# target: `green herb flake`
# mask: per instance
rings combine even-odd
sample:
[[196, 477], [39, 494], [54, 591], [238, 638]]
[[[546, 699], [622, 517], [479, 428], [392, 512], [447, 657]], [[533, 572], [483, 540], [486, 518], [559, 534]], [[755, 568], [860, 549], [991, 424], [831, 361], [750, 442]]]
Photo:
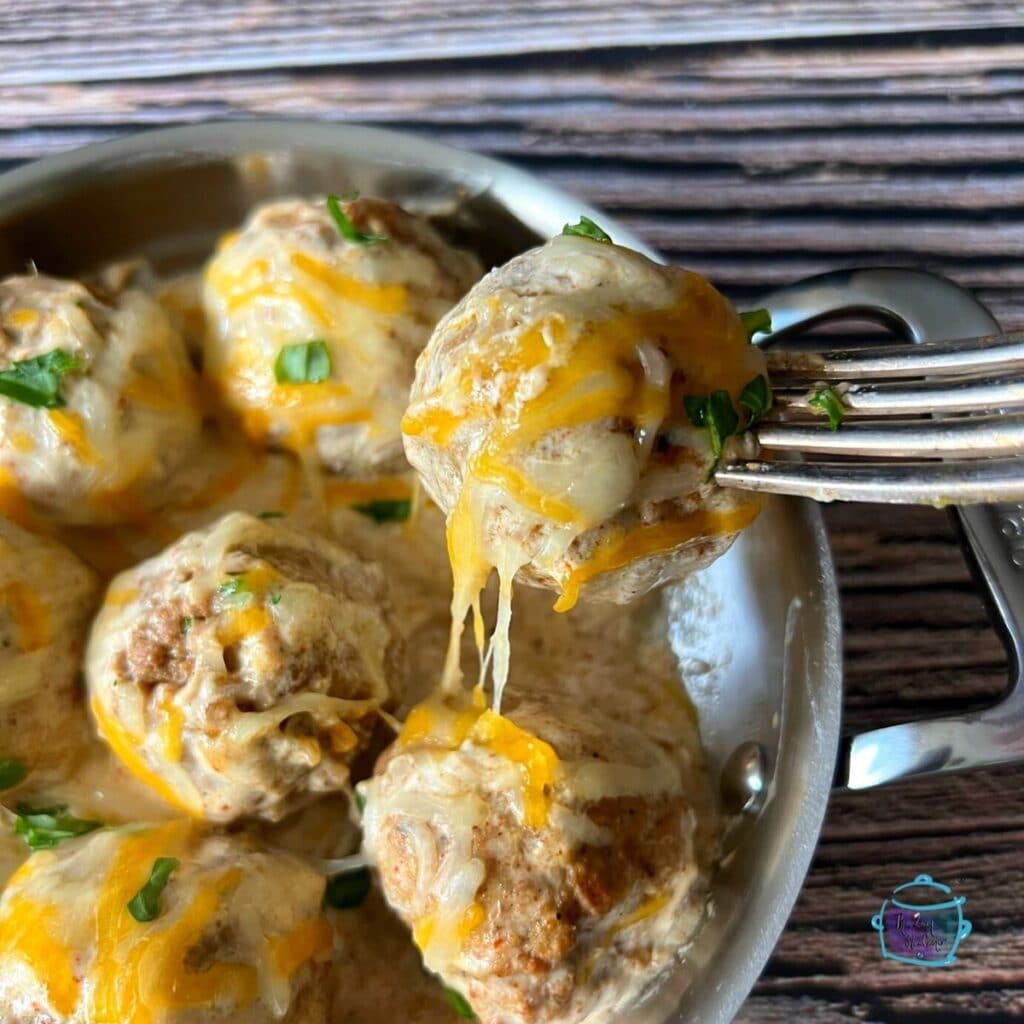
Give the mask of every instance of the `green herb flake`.
[[748, 410], [749, 414], [747, 428], [757, 423], [770, 408], [773, 401], [772, 388], [766, 376], [758, 375], [751, 380], [743, 389], [739, 398], [739, 403]]
[[219, 585], [217, 593], [224, 600], [233, 603], [240, 603], [248, 598], [251, 594], [251, 590], [243, 575], [239, 574], [230, 577]]
[[28, 776], [28, 769], [23, 761], [16, 759], [0, 759], [0, 790], [6, 790], [11, 789], [20, 784]]
[[464, 996], [455, 989], [445, 986], [445, 997], [450, 1006], [460, 1018], [471, 1020], [475, 1020], [476, 1016], [471, 1006]]
[[30, 359], [15, 362], [7, 369], [0, 372], [0, 394], [20, 403], [39, 408], [58, 408], [66, 405], [61, 393], [62, 377], [80, 368], [78, 360], [64, 349], [56, 349]]
[[258, 513], [258, 518], [265, 520], [270, 520], [284, 518], [286, 514], [283, 511], [269, 510]]
[[830, 429], [836, 431], [845, 418], [846, 410], [841, 397], [837, 391], [830, 387], [825, 387], [818, 390], [808, 401], [809, 407], [826, 415], [828, 419]]
[[412, 506], [411, 499], [398, 499], [396, 500], [377, 500], [364, 504], [352, 506], [354, 510], [373, 519], [378, 523], [402, 522], [409, 518]]
[[102, 822], [79, 819], [67, 813], [67, 807], [63, 805], [38, 809], [22, 804], [16, 809], [16, 819], [13, 826], [14, 833], [22, 837], [31, 850], [35, 851], [53, 848], [65, 840], [86, 834], [102, 827]]
[[282, 597], [281, 593], [272, 593], [269, 597], [269, 603], [273, 606], [277, 606], [280, 602]]
[[358, 229], [341, 207], [340, 202], [349, 201], [358, 197], [358, 191], [343, 196], [329, 195], [326, 200], [327, 208], [341, 236], [347, 241], [353, 244], [369, 246], [379, 244], [388, 241], [388, 236], [381, 234], [364, 232]]
[[576, 224], [565, 224], [562, 230], [561, 235], [584, 237], [603, 243], [612, 244], [612, 239], [607, 233], [588, 217], [582, 216]]
[[309, 342], [286, 345], [282, 348], [275, 359], [274, 368], [275, 379], [279, 383], [302, 384], [323, 382], [330, 377], [332, 366], [330, 353], [324, 341], [314, 340]]
[[362, 904], [369, 892], [371, 885], [371, 876], [368, 868], [360, 868], [353, 871], [341, 873], [333, 876], [328, 880], [324, 897], [324, 901], [327, 906], [340, 910], [357, 908]]
[[364, 813], [366, 805], [366, 797], [360, 792], [357, 789], [354, 793], [354, 798], [357, 809], [360, 815]]
[[180, 633], [182, 637], [187, 636], [193, 627], [193, 617], [187, 616], [181, 620]]
[[739, 316], [747, 332], [749, 341], [753, 339], [755, 335], [771, 333], [772, 329], [771, 313], [765, 307], [754, 310], [740, 313]]
[[733, 406], [731, 397], [726, 390], [720, 389], [713, 392], [710, 397], [685, 396], [683, 400], [685, 409], [692, 424], [707, 430], [713, 460], [705, 480], [710, 480], [718, 468], [723, 452], [725, 441], [736, 433], [739, 426], [739, 417]]
[[160, 917], [162, 912], [161, 897], [173, 872], [180, 866], [180, 860], [162, 857], [155, 860], [148, 880], [126, 906], [128, 911], [137, 922], [148, 923]]

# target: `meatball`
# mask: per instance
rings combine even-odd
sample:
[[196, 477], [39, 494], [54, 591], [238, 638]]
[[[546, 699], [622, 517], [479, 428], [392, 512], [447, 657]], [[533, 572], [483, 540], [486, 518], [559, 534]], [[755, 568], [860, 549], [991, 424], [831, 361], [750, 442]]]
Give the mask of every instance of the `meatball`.
[[[204, 836], [189, 822], [176, 821], [157, 826], [131, 826], [97, 832], [32, 856], [14, 875], [0, 902], [0, 998], [5, 1024], [84, 1024], [103, 1021], [144, 1024], [327, 1024], [332, 931], [321, 910], [325, 879], [301, 860], [285, 854], [264, 852], [240, 837]], [[141, 922], [129, 912], [129, 904], [148, 880], [158, 857], [179, 861], [160, 896], [156, 919]]]
[[681, 770], [681, 762], [639, 730], [589, 707], [550, 697], [523, 697], [505, 717], [485, 709], [479, 696], [471, 707], [451, 699], [417, 707], [371, 781], [363, 784], [365, 849], [378, 868], [386, 899], [412, 929], [427, 966], [465, 996], [484, 1024], [562, 1024], [604, 1021], [635, 998], [654, 975], [686, 945], [702, 917], [706, 887], [705, 860], [699, 855], [694, 807], [709, 805], [708, 785]]
[[86, 741], [80, 682], [80, 664], [91, 616], [101, 591], [95, 575], [70, 552], [56, 542], [36, 536], [6, 520], [0, 518], [0, 759], [18, 761], [36, 778], [64, 770]]
[[187, 534], [160, 555], [114, 578], [92, 630], [84, 664], [90, 704], [99, 732], [127, 767], [179, 808], [213, 822], [228, 822], [246, 815], [274, 821], [309, 802], [315, 794], [349, 789], [352, 762], [367, 747], [400, 668], [401, 651], [381, 570], [325, 539], [243, 513], [231, 513], [206, 529]]
[[[209, 327], [204, 359], [206, 372], [216, 383], [227, 405], [239, 414], [246, 434], [258, 441], [314, 454], [329, 470], [358, 477], [390, 472], [404, 466], [399, 426], [413, 378], [414, 363], [435, 324], [481, 274], [474, 257], [448, 247], [427, 222], [384, 200], [367, 198], [340, 203], [340, 210], [363, 243], [343, 237], [324, 201], [282, 200], [256, 209], [239, 232], [227, 237], [205, 270], [204, 301]], [[306, 363], [311, 345], [316, 347], [314, 360]]]
[[24, 516], [42, 514], [58, 522], [81, 524], [118, 522], [137, 518], [161, 502], [167, 481], [198, 439], [201, 425], [194, 375], [181, 338], [160, 306], [143, 291], [128, 287], [118, 291], [42, 275], [9, 277], [0, 282], [0, 488], [4, 493], [6, 511], [16, 515], [20, 498]]
[[580, 593], [621, 603], [709, 563], [724, 552], [737, 532], [755, 517], [758, 505], [750, 495], [717, 487], [711, 478], [716, 458], [709, 429], [693, 425], [684, 410], [684, 398], [705, 399], [723, 389], [739, 414], [742, 390], [764, 373], [765, 363], [729, 302], [698, 274], [657, 264], [629, 249], [583, 237], [560, 236], [489, 273], [439, 324], [419, 361], [403, 430], [406, 453], [430, 495], [449, 515], [457, 591], [475, 591], [491, 569], [559, 592], [558, 611], [572, 607]]

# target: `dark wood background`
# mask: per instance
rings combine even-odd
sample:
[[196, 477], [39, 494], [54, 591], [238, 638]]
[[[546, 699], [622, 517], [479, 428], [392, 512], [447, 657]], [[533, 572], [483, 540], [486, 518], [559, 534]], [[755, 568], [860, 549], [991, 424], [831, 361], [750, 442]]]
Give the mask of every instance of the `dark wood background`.
[[[840, 265], [883, 263], [936, 268], [978, 292], [1007, 327], [1024, 327], [1024, 19], [1021, 4], [932, 0], [780, 0], [667, 2], [426, 0], [198, 3], [194, 0], [8, 0], [0, 6], [0, 167], [140, 128], [213, 118], [296, 116], [378, 123], [505, 157], [604, 207], [675, 259], [706, 274], [744, 305], [768, 287]], [[835, 797], [813, 869], [782, 941], [742, 1014], [742, 1021], [992, 1021], [1024, 1018], [1024, 768], [991, 771]], [[945, 712], [993, 698], [1005, 683], [1006, 659], [967, 574], [946, 515], [936, 511], [846, 506], [826, 510], [840, 572], [846, 629], [847, 725], [850, 730]], [[924, 870], [965, 894], [974, 929], [954, 967], [930, 971], [883, 961], [868, 921], [890, 889]]]

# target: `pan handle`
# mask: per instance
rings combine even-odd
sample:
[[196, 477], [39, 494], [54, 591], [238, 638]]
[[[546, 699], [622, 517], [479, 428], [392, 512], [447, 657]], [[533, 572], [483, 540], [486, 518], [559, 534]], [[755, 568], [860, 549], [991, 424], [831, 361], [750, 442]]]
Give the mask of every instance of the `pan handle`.
[[[843, 737], [836, 785], [859, 790], [913, 777], [1024, 761], [1024, 551], [1024, 503], [965, 506], [954, 511], [966, 552], [1007, 651], [1010, 665], [1007, 693], [997, 705], [965, 714], [899, 724]], [[851, 316], [878, 321], [914, 342], [947, 340], [998, 333], [999, 325], [982, 303], [951, 281], [926, 272], [883, 268], [834, 272], [812, 278], [768, 295], [763, 303], [771, 312], [775, 338], [825, 320]]]

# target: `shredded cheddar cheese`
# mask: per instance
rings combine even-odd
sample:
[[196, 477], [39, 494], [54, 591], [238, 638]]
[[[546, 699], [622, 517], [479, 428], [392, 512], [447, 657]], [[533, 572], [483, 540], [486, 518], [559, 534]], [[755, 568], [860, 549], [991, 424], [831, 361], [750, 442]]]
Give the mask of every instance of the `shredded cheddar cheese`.
[[699, 509], [682, 518], [651, 525], [639, 525], [628, 531], [615, 531], [605, 538], [591, 557], [570, 574], [563, 586], [563, 591], [555, 605], [555, 610], [561, 612], [570, 610], [577, 602], [580, 590], [584, 584], [602, 574], [646, 558], [669, 551], [691, 541], [739, 531], [751, 523], [758, 513], [759, 505], [755, 499], [732, 511], [723, 512], [707, 509]]
[[130, 774], [151, 789], [171, 806], [194, 817], [202, 817], [202, 803], [194, 789], [185, 777], [177, 778], [180, 788], [150, 768], [141, 754], [142, 738], [131, 734], [114, 714], [109, 714], [98, 697], [93, 697], [90, 706], [99, 733]]
[[559, 760], [551, 745], [524, 730], [507, 718], [488, 710], [482, 713], [469, 733], [469, 739], [520, 766], [523, 777], [523, 797], [524, 823], [531, 828], [541, 828], [546, 824], [552, 797], [552, 788], [557, 778]]
[[18, 634], [18, 641], [21, 651], [26, 653], [44, 648], [50, 641], [51, 635], [48, 609], [39, 597], [35, 589], [25, 582], [15, 581], [0, 587], [0, 607], [6, 607], [10, 613]]
[[[35, 975], [42, 979], [49, 1003], [55, 1011], [69, 1018], [77, 1007], [81, 990], [73, 951], [59, 936], [59, 907], [50, 903], [42, 904], [19, 894], [8, 900], [0, 917], [0, 954], [15, 957], [30, 967]], [[24, 877], [19, 873], [11, 879], [12, 884]]]
[[278, 975], [286, 979], [290, 978], [303, 966], [332, 947], [333, 931], [327, 920], [321, 916], [299, 924], [289, 933], [281, 937], [269, 940], [271, 955], [271, 961]]
[[62, 442], [68, 445], [82, 462], [92, 466], [100, 463], [100, 457], [90, 440], [84, 422], [79, 414], [57, 409], [49, 409], [47, 413], [49, 422], [55, 432]]

